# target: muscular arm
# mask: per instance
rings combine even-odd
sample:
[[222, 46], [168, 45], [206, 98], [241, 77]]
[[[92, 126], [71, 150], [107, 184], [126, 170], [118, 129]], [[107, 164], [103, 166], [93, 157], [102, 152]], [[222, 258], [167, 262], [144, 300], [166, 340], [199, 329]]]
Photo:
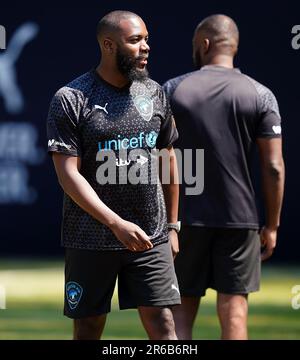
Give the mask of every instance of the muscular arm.
[[[178, 219], [179, 190], [178, 171], [176, 157], [173, 147], [168, 148], [169, 154], [170, 176], [170, 182], [165, 184], [162, 174], [162, 166], [165, 166], [161, 160], [160, 163], [160, 178], [162, 185], [165, 201], [166, 206], [167, 218], [168, 223], [176, 223]], [[169, 233], [172, 248], [173, 256], [175, 257], [179, 250], [178, 243], [178, 238], [177, 234], [175, 230], [170, 230]]]
[[276, 245], [277, 233], [277, 229], [280, 223], [280, 216], [282, 204], [284, 188], [284, 176], [285, 174], [283, 157], [282, 156], [282, 142], [281, 138], [274, 138], [270, 139], [264, 138], [259, 138], [257, 141], [259, 152], [262, 176], [262, 185], [263, 189], [266, 219], [265, 225], [261, 232], [261, 241], [265, 249], [262, 255], [262, 260], [264, 260], [271, 256]]
[[142, 251], [152, 247], [152, 244], [144, 231], [134, 224], [124, 220], [103, 203], [86, 179], [80, 174], [81, 158], [70, 156], [57, 153], [53, 153], [53, 160], [58, 179], [59, 182], [65, 193], [69, 195], [75, 203], [76, 203], [84, 210], [100, 222], [109, 227], [121, 243], [122, 242], [129, 250], [136, 251]]

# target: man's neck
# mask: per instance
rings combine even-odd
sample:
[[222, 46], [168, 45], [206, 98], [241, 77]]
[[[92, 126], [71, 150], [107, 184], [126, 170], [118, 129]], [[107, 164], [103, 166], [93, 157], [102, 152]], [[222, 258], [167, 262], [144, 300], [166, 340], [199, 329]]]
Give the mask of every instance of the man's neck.
[[203, 65], [214, 65], [223, 67], [228, 68], [234, 68], [233, 59], [233, 57], [225, 55], [215, 55], [206, 63]]
[[102, 62], [97, 66], [96, 70], [100, 77], [110, 84], [116, 87], [121, 88], [125, 86], [129, 83], [129, 80], [122, 75], [118, 70], [117, 68], [113, 67], [110, 65], [108, 66]]

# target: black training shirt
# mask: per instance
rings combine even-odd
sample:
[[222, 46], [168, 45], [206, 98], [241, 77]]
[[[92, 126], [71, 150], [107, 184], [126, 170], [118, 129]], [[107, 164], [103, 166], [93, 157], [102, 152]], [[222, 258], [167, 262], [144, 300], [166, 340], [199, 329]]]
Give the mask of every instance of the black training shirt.
[[[158, 177], [157, 169], [152, 165], [155, 157], [151, 150], [169, 147], [178, 136], [166, 97], [160, 86], [150, 78], [142, 82], [136, 81], [120, 89], [113, 86], [103, 80], [93, 69], [57, 91], [51, 102], [47, 122], [48, 152], [56, 152], [81, 158], [81, 173], [89, 183], [103, 202], [121, 217], [138, 225], [144, 230], [154, 245], [168, 240], [168, 232], [166, 222], [166, 213], [161, 183], [149, 180]], [[110, 229], [92, 217], [77, 205], [66, 193], [64, 199], [62, 234], [62, 244], [66, 247], [87, 249], [112, 250], [124, 249], [123, 243], [119, 242]], [[124, 182], [131, 168], [141, 179], [139, 183]], [[104, 154], [113, 153], [115, 159], [111, 162], [99, 157], [100, 153]], [[105, 183], [105, 174], [116, 174], [114, 182]], [[106, 173], [101, 166], [107, 164]]]
[[250, 164], [253, 147], [257, 138], [272, 138], [281, 136], [281, 121], [276, 98], [269, 89], [238, 70], [212, 65], [208, 65], [197, 71], [169, 80], [163, 87], [170, 101], [172, 111], [174, 115], [179, 135], [179, 139], [174, 146], [181, 149], [204, 149], [204, 191], [198, 195], [185, 195], [186, 184], [183, 182], [180, 201], [180, 217], [184, 224], [214, 227], [243, 228], [251, 228], [255, 229], [259, 227], [258, 215], [250, 170]]

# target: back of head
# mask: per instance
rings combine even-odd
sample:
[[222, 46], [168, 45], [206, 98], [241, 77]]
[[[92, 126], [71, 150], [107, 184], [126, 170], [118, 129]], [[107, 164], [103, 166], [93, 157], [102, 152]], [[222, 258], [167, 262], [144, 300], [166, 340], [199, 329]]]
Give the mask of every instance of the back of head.
[[207, 38], [215, 52], [222, 54], [230, 55], [234, 56], [237, 51], [239, 40], [239, 31], [237, 26], [233, 19], [225, 15], [220, 14], [216, 14], [208, 17], [201, 21], [196, 28], [194, 36], [194, 41], [197, 41], [199, 39]]
[[138, 15], [132, 12], [128, 11], [121, 10], [117, 10], [109, 13], [102, 18], [98, 23], [96, 32], [98, 41], [100, 42], [102, 38], [108, 36], [112, 36], [120, 31], [120, 24], [122, 20], [127, 20], [133, 18], [133, 17], [140, 18]]

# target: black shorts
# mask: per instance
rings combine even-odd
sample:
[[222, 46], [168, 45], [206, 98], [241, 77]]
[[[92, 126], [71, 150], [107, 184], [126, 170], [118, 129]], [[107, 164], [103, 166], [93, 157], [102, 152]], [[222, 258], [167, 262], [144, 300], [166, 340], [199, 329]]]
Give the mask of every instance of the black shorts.
[[120, 309], [135, 308], [139, 306], [156, 306], [165, 307], [180, 304], [180, 297], [171, 250], [170, 243], [166, 242], [155, 246], [151, 249], [143, 252], [132, 252], [128, 250], [112, 251], [106, 251], [84, 250], [67, 248], [65, 254], [65, 299], [64, 314], [71, 318], [81, 318], [104, 314], [110, 312], [112, 298], [117, 278], [118, 276], [118, 285], [119, 305]]
[[180, 290], [182, 296], [193, 296], [200, 297], [205, 295], [207, 287], [214, 289], [218, 292], [226, 294], [246, 294], [259, 290], [260, 279], [261, 261], [260, 257], [261, 249], [259, 235], [257, 230], [244, 229], [214, 228], [190, 226], [184, 226], [180, 234], [179, 241], [180, 251], [175, 260], [175, 267]]

